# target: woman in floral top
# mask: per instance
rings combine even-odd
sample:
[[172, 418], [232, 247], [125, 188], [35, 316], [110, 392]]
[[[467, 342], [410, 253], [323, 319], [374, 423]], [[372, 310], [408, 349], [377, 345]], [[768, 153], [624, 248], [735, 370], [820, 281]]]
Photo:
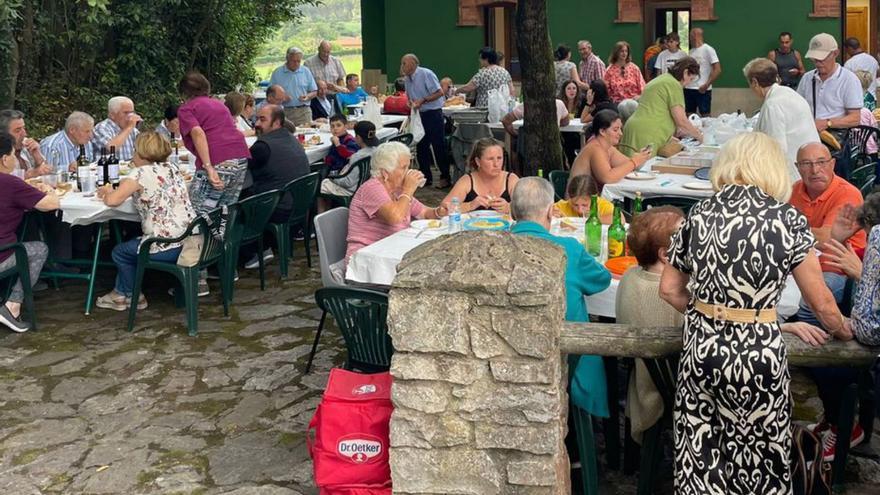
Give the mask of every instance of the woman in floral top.
[[615, 104], [625, 99], [637, 99], [641, 94], [646, 84], [641, 71], [631, 60], [631, 54], [630, 45], [623, 40], [615, 44], [604, 78], [611, 98]]
[[[155, 237], [173, 238], [182, 235], [196, 215], [189, 198], [184, 177], [176, 166], [166, 162], [171, 150], [169, 140], [152, 131], [140, 133], [135, 143], [135, 154], [132, 161], [134, 168], [120, 183], [117, 189], [106, 186], [98, 190], [98, 195], [108, 207], [119, 206], [130, 196], [141, 218], [144, 238]], [[123, 311], [128, 309], [136, 270], [138, 253], [142, 238], [135, 238], [118, 245], [113, 249], [112, 258], [118, 268], [114, 290], [98, 299], [96, 305], [101, 308]], [[150, 248], [150, 258], [155, 261], [175, 263], [181, 251], [181, 243], [153, 244]], [[138, 309], [145, 309], [148, 303], [142, 294], [137, 305]]]

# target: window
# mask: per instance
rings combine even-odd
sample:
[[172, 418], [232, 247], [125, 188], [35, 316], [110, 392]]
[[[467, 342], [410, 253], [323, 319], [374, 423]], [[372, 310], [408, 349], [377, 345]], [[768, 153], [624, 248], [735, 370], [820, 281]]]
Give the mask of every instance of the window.
[[659, 35], [667, 34], [674, 32], [678, 34], [680, 39], [680, 48], [686, 52], [690, 51], [689, 50], [690, 10], [686, 8], [657, 8], [655, 16], [655, 32]]

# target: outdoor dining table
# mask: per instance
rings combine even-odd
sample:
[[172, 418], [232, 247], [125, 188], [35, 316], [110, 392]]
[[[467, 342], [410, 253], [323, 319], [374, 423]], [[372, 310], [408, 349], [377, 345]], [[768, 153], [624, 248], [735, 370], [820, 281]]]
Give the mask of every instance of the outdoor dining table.
[[112, 220], [140, 222], [140, 217], [133, 204], [131, 198], [126, 199], [122, 204], [116, 207], [108, 207], [94, 194], [87, 196], [83, 193], [71, 191], [65, 194], [60, 200], [59, 212], [62, 222], [71, 226], [77, 226], [96, 225], [95, 241], [89, 259], [59, 260], [51, 260], [63, 265], [86, 266], [86, 273], [75, 273], [53, 270], [49, 268], [43, 270], [41, 276], [49, 278], [73, 278], [86, 280], [88, 284], [88, 290], [85, 305], [85, 314], [89, 316], [93, 303], [97, 268], [99, 264], [99, 253], [105, 226]]
[[[350, 257], [345, 276], [347, 281], [365, 285], [390, 287], [396, 275], [398, 265], [407, 252], [424, 243], [448, 233], [445, 229], [431, 229], [423, 231], [410, 227], [358, 250]], [[609, 287], [602, 292], [585, 297], [590, 315], [612, 318], [616, 318], [615, 300], [620, 277], [614, 276]], [[796, 313], [800, 300], [800, 293], [793, 279], [789, 277], [777, 308], [778, 315], [784, 319]], [[552, 234], [567, 237], [583, 238], [583, 230], [566, 230], [558, 228], [559, 220], [555, 220], [551, 230]], [[597, 260], [604, 262], [607, 258], [607, 225], [603, 225], [602, 252]]]
[[[305, 133], [306, 146], [304, 146], [307, 158], [310, 164], [323, 160], [329, 154], [331, 147], [331, 133], [326, 131], [315, 130], [311, 130]], [[380, 142], [384, 142], [391, 137], [396, 136], [399, 130], [391, 127], [383, 127], [376, 130], [376, 135]], [[248, 147], [252, 146], [258, 138], [257, 136], [245, 137]], [[320, 143], [312, 144], [308, 144], [310, 139], [314, 136], [320, 137]], [[348, 133], [354, 137], [354, 131], [349, 129]]]
[[[643, 198], [663, 196], [673, 196], [700, 199], [708, 198], [715, 193], [711, 190], [709, 181], [698, 179], [692, 175], [665, 173], [653, 174], [653, 166], [664, 159], [655, 157], [646, 162], [640, 169], [640, 177], [646, 177], [649, 173], [651, 178], [637, 180], [625, 178], [616, 183], [605, 184], [602, 191], [602, 197], [610, 201], [617, 200], [632, 199], [636, 197], [636, 192], [640, 192]], [[692, 189], [698, 185], [707, 189]]]
[[[408, 116], [404, 115], [390, 114], [381, 114], [382, 123], [383, 127], [399, 127], [404, 121]], [[352, 122], [357, 122], [364, 118], [362, 114], [361, 116], [350, 116], [348, 120]]]

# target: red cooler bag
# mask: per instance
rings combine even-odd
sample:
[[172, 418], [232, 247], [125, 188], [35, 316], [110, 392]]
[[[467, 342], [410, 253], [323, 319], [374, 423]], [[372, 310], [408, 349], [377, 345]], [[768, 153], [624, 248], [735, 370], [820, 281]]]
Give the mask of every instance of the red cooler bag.
[[391, 495], [391, 480], [388, 451], [390, 418], [393, 408], [390, 397], [392, 379], [390, 373], [362, 374], [335, 368], [331, 370], [326, 390], [309, 425], [307, 436], [308, 445], [314, 466], [314, 479], [322, 495]]

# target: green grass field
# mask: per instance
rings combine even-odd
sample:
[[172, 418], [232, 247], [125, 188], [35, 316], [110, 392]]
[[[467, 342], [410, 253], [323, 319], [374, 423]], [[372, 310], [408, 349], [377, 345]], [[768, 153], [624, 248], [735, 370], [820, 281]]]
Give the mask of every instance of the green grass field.
[[[360, 74], [363, 67], [362, 54], [352, 54], [339, 57], [347, 73]], [[279, 58], [278, 61], [258, 64], [255, 68], [261, 80], [268, 80], [270, 77], [273, 70], [284, 62], [284, 58]]]

